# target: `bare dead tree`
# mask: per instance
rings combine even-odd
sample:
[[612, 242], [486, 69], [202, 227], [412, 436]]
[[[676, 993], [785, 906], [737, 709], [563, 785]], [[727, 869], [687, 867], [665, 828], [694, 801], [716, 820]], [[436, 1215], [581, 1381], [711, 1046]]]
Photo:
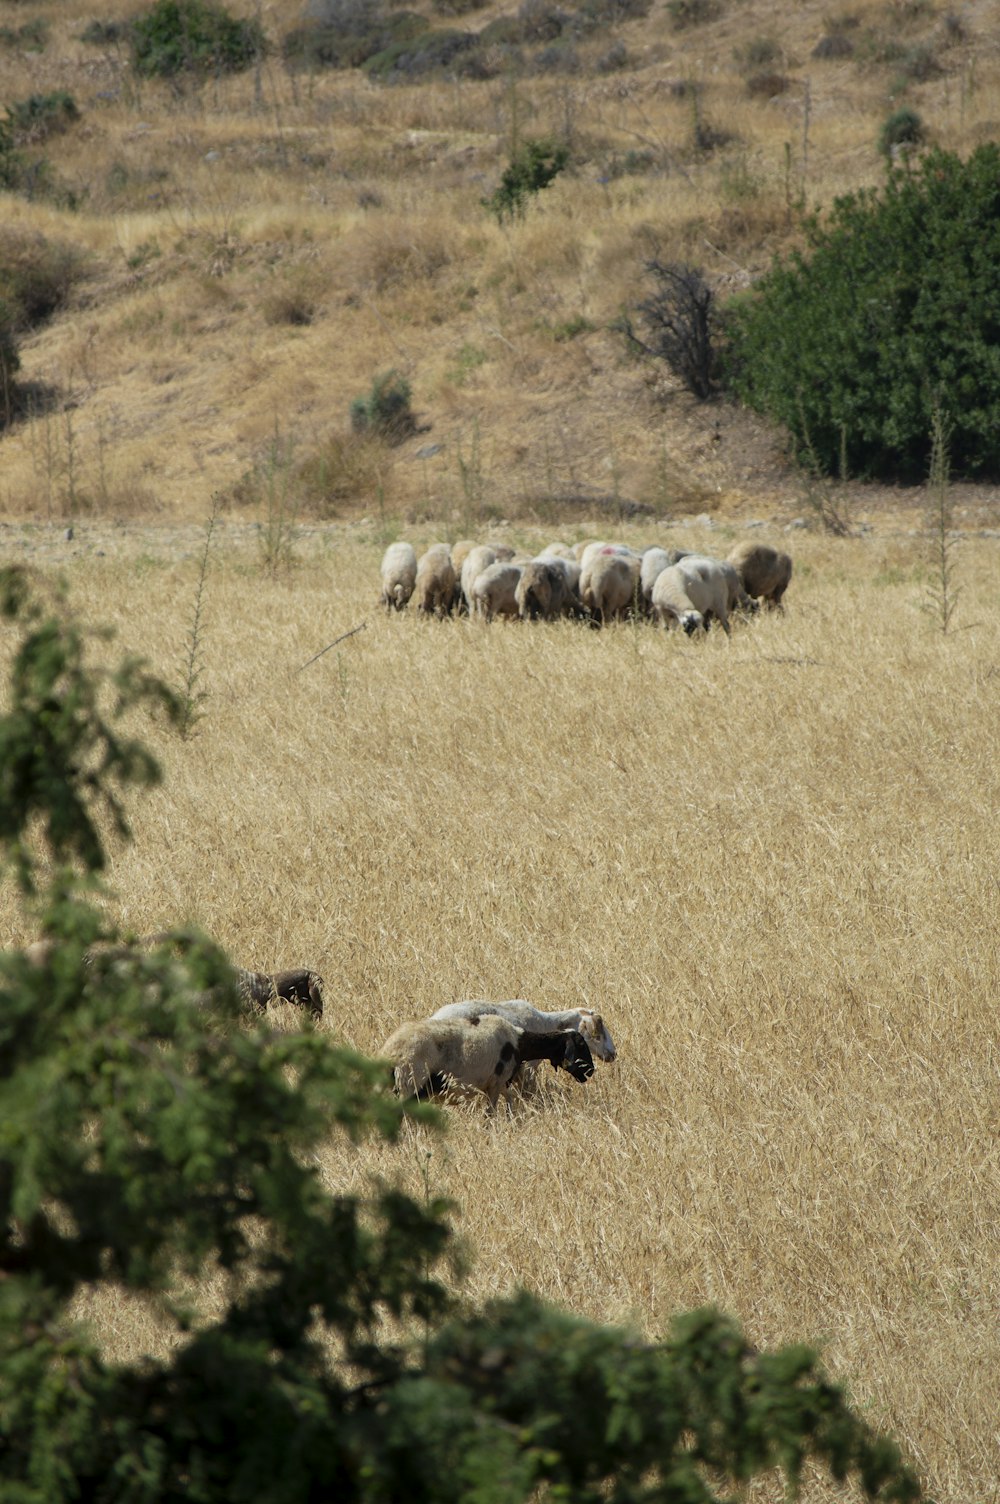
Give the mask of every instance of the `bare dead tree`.
[[644, 270], [654, 281], [654, 290], [638, 307], [640, 333], [636, 329], [627, 311], [618, 323], [632, 350], [664, 360], [691, 392], [701, 400], [709, 399], [717, 390], [718, 356], [715, 346], [716, 316], [713, 291], [706, 282], [700, 269], [683, 263], [668, 262], [655, 255], [644, 263]]

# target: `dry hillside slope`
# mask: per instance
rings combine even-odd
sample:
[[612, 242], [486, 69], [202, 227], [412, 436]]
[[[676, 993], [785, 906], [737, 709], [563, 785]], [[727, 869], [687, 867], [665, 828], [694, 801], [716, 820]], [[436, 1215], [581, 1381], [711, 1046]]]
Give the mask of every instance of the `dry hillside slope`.
[[[8, 516], [204, 516], [212, 498], [254, 517], [278, 499], [313, 517], [614, 515], [623, 501], [664, 513], [778, 514], [798, 503], [779, 434], [725, 404], [698, 405], [667, 374], [629, 360], [612, 321], [644, 293], [642, 263], [651, 246], [699, 265], [725, 297], [798, 238], [798, 210], [880, 178], [877, 133], [890, 110], [904, 103], [918, 109], [933, 140], [964, 153], [993, 134], [999, 62], [988, 4], [949, 7], [926, 0], [858, 0], [833, 12], [818, 0], [776, 11], [756, 0], [654, 0], [646, 15], [607, 24], [545, 64], [541, 43], [521, 48], [517, 67], [487, 56], [496, 76], [382, 85], [355, 69], [302, 74], [286, 67], [280, 45], [303, 11], [285, 0], [261, 10], [272, 53], [260, 69], [203, 83], [136, 79], [121, 41], [84, 41], [89, 26], [125, 21], [138, 7], [28, 0], [11, 7], [0, 55], [0, 98], [9, 105], [61, 89], [73, 96], [81, 118], [28, 150], [48, 162], [48, 176], [4, 196], [3, 235], [41, 236], [84, 252], [83, 274], [54, 318], [23, 341], [23, 376], [34, 385], [33, 415], [3, 433], [0, 505]], [[530, 206], [525, 222], [499, 226], [480, 202], [496, 187], [514, 136], [556, 134], [571, 146], [570, 168]], [[390, 366], [409, 381], [421, 430], [396, 447], [350, 440], [349, 406]], [[436, 27], [481, 31], [519, 8], [486, 4], [457, 17], [427, 0], [418, 7]], [[816, 56], [818, 44], [846, 37], [850, 56]], [[234, 14], [257, 15], [249, 0], [234, 0]]]

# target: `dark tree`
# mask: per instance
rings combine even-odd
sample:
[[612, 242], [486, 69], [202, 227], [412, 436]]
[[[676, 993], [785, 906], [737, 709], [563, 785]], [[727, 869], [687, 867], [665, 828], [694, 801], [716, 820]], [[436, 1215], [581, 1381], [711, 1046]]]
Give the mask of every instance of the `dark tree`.
[[664, 360], [692, 394], [705, 401], [717, 391], [718, 359], [715, 345], [716, 317], [713, 292], [698, 268], [653, 257], [644, 263], [644, 271], [653, 281], [653, 291], [638, 307], [639, 333], [628, 313], [624, 315], [619, 325], [633, 351]]

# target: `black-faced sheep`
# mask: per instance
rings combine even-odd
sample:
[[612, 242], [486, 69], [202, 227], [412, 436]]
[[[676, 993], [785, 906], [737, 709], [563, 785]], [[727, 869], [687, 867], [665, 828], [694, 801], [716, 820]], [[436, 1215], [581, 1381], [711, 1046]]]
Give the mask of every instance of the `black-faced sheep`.
[[728, 635], [730, 631], [728, 618], [731, 582], [720, 562], [701, 556], [689, 556], [661, 571], [654, 584], [651, 603], [654, 616], [667, 627], [678, 622], [688, 635], [700, 630], [706, 630], [712, 618], [717, 618]]
[[443, 1020], [493, 1015], [498, 1016], [526, 1031], [547, 1033], [556, 1030], [576, 1030], [586, 1039], [594, 1056], [601, 1061], [610, 1062], [616, 1058], [616, 1049], [611, 1035], [601, 1015], [592, 1009], [541, 1010], [526, 1000], [514, 999], [495, 1002], [468, 1000], [443, 1005], [432, 1016], [433, 1020]]
[[243, 1000], [262, 1012], [270, 1001], [284, 1000], [308, 1008], [315, 1020], [321, 1018], [323, 1011], [323, 980], [316, 972], [306, 968], [280, 971], [268, 975], [234, 967], [237, 988]]
[[429, 547], [418, 560], [415, 588], [416, 607], [418, 611], [439, 616], [447, 615], [452, 609], [456, 587], [456, 576], [449, 547], [445, 544], [437, 544]]
[[380, 599], [387, 609], [401, 611], [407, 604], [414, 591], [417, 573], [417, 558], [412, 546], [405, 542], [396, 542], [387, 548], [383, 557], [381, 567], [382, 594]]
[[591, 1053], [584, 1037], [573, 1031], [534, 1033], [519, 1029], [499, 1016], [476, 1015], [466, 1018], [412, 1022], [397, 1028], [378, 1053], [392, 1063], [394, 1089], [401, 1095], [422, 1100], [455, 1087], [481, 1091], [486, 1095], [490, 1112], [521, 1066], [528, 1061], [548, 1059], [555, 1069], [564, 1069], [580, 1083], [590, 1078], [594, 1069]]
[[783, 610], [783, 596], [792, 576], [792, 562], [790, 556], [767, 545], [747, 540], [733, 548], [728, 557], [728, 561], [736, 569], [744, 589], [749, 596], [765, 601], [771, 609]]

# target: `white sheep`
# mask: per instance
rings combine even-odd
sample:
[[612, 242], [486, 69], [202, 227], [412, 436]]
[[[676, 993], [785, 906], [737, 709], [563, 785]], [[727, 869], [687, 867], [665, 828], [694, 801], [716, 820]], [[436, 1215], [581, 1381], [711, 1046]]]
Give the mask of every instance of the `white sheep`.
[[770, 546], [749, 540], [745, 540], [734, 548], [728, 556], [728, 562], [736, 569], [743, 587], [749, 596], [764, 600], [769, 608], [783, 611], [783, 596], [792, 576], [792, 561], [789, 555]]
[[622, 554], [607, 546], [590, 555], [586, 554], [581, 562], [580, 593], [582, 604], [596, 621], [603, 623], [615, 617], [624, 616], [636, 596], [639, 586], [639, 558], [632, 553]]
[[412, 545], [405, 542], [395, 542], [386, 549], [381, 566], [382, 591], [381, 600], [387, 609], [401, 611], [407, 604], [414, 591], [417, 573], [417, 557]]
[[730, 632], [728, 619], [731, 582], [720, 562], [703, 556], [690, 555], [661, 571], [654, 584], [651, 601], [654, 616], [667, 627], [678, 622], [689, 636], [697, 630], [706, 630], [712, 618], [716, 616], [728, 636]]
[[555, 555], [542, 555], [526, 562], [522, 567], [516, 591], [516, 599], [521, 620], [540, 619], [551, 620], [566, 614], [579, 614], [581, 605], [577, 589], [581, 567], [575, 562]]
[[687, 550], [667, 549], [657, 546], [645, 549], [641, 557], [640, 572], [641, 593], [647, 612], [651, 606], [652, 591], [656, 579], [663, 569], [677, 563], [682, 558], [687, 556]]
[[580, 548], [579, 559], [581, 570], [585, 571], [597, 556], [603, 554], [615, 555], [632, 560], [641, 560], [641, 555], [627, 545], [600, 541], [594, 541], [576, 546]]
[[521, 577], [521, 567], [516, 564], [497, 561], [485, 568], [473, 581], [468, 599], [470, 614], [483, 616], [488, 622], [497, 616], [518, 617], [517, 587]]
[[466, 555], [462, 563], [460, 576], [461, 594], [467, 609], [471, 612], [472, 606], [471, 597], [472, 587], [478, 575], [498, 560], [495, 549], [487, 545], [475, 545]]
[[415, 589], [417, 611], [443, 616], [451, 612], [456, 588], [456, 577], [448, 544], [436, 544], [430, 546], [418, 560]]
[[422, 1100], [447, 1090], [451, 1086], [484, 1092], [490, 1111], [525, 1062], [547, 1058], [554, 1067], [567, 1070], [580, 1083], [594, 1074], [590, 1049], [580, 1032], [558, 1030], [543, 1033], [521, 1030], [500, 1016], [476, 1014], [449, 1020], [434, 1019], [404, 1024], [395, 1030], [378, 1053], [391, 1062], [396, 1093]]
[[486, 1015], [500, 1016], [521, 1029], [531, 1032], [549, 1032], [553, 1030], [575, 1030], [587, 1040], [594, 1057], [605, 1062], [615, 1061], [616, 1049], [611, 1035], [601, 1015], [593, 1010], [583, 1008], [549, 1011], [539, 1009], [523, 998], [496, 1002], [477, 1000], [467, 1000], [444, 1005], [432, 1015], [432, 1020], [445, 1020]]

